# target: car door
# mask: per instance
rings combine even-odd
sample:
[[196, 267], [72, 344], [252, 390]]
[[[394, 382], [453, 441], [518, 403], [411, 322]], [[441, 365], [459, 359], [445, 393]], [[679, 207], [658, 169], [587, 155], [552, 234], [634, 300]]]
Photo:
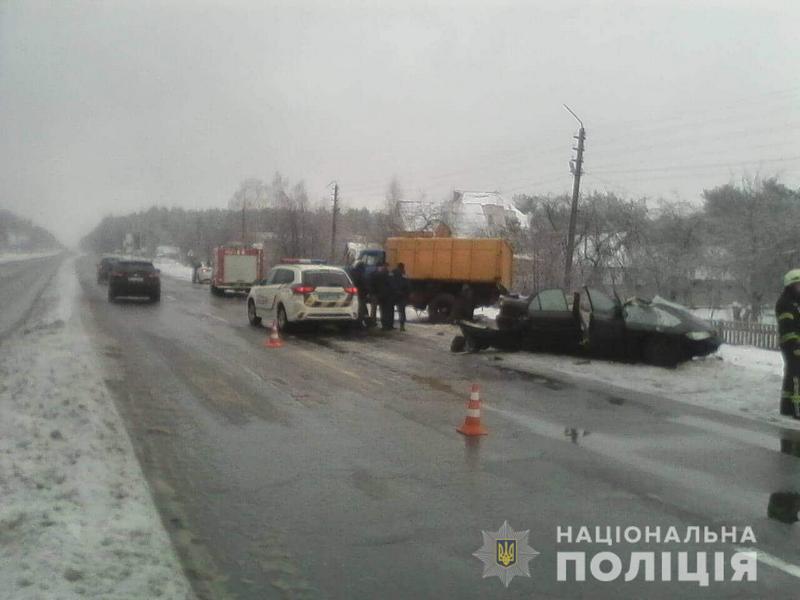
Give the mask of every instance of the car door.
[[273, 300], [273, 310], [277, 315], [277, 307], [282, 301], [285, 306], [292, 300], [292, 293], [290, 288], [295, 281], [297, 273], [294, 269], [286, 268], [282, 268], [279, 274], [276, 282], [275, 293]]
[[268, 305], [266, 309], [270, 318], [277, 318], [277, 307], [282, 301], [286, 302], [287, 295], [287, 291], [295, 279], [295, 273], [293, 269], [283, 267], [278, 268], [273, 283], [269, 286], [269, 291], [267, 299]]
[[587, 296], [590, 309], [588, 341], [590, 352], [595, 355], [612, 357], [625, 355], [626, 351], [626, 330], [622, 312], [622, 308], [618, 300], [613, 299], [598, 290], [586, 287], [584, 289]]
[[271, 299], [274, 295], [274, 288], [279, 269], [275, 267], [268, 272], [267, 276], [262, 285], [255, 287], [253, 291], [255, 296], [254, 300], [259, 314], [262, 318], [269, 318], [269, 310], [272, 303]]
[[568, 352], [575, 351], [578, 347], [582, 337], [582, 333], [579, 320], [569, 306], [563, 290], [555, 288], [540, 291], [531, 298], [528, 305], [527, 316], [528, 321], [526, 345], [534, 349], [558, 352]]

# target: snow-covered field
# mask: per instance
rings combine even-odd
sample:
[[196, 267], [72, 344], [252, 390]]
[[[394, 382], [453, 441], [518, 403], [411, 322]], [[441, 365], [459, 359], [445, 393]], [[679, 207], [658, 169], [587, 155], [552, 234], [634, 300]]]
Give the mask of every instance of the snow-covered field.
[[0, 264], [47, 257], [56, 255], [61, 253], [63, 250], [49, 250], [51, 251], [28, 253], [0, 253]]
[[192, 594], [158, 514], [125, 429], [100, 372], [96, 356], [75, 309], [78, 292], [74, 258], [63, 262], [55, 283], [44, 293], [38, 316], [0, 347], [0, 548], [0, 598], [71, 598], [193, 598]]
[[187, 281], [191, 281], [193, 270], [191, 266], [184, 265], [172, 259], [156, 259], [152, 262], [156, 268], [160, 269], [161, 273], [168, 276]]

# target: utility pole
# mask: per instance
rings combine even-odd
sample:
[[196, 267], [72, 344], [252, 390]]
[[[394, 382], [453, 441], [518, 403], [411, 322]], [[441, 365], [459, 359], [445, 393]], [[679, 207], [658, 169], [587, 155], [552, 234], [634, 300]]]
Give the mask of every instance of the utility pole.
[[246, 217], [245, 213], [246, 207], [246, 197], [243, 196], [242, 203], [241, 226], [242, 231], [241, 235], [242, 243], [245, 244], [246, 242], [245, 235], [246, 237]]
[[564, 284], [565, 290], [569, 291], [571, 287], [571, 281], [574, 247], [574, 241], [576, 225], [578, 202], [580, 191], [580, 181], [582, 173], [583, 157], [585, 137], [585, 130], [582, 122], [578, 116], [564, 103], [564, 108], [577, 120], [580, 126], [577, 136], [572, 136], [579, 141], [576, 147], [572, 148], [576, 151], [576, 158], [570, 161], [570, 169], [573, 175], [573, 190], [567, 242], [564, 278]]
[[334, 182], [333, 198], [332, 221], [331, 249], [330, 254], [330, 259], [332, 263], [336, 257], [335, 247], [336, 249], [336, 242], [337, 220], [339, 208], [338, 207], [338, 182]]

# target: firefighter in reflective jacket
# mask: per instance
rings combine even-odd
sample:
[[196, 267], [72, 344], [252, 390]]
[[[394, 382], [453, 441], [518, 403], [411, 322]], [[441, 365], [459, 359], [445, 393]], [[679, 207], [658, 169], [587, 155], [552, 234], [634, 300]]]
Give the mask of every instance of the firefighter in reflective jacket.
[[784, 377], [781, 398], [780, 411], [782, 415], [791, 415], [800, 420], [800, 269], [793, 269], [784, 276], [784, 290], [777, 302], [775, 309], [779, 332], [779, 340], [784, 362]]

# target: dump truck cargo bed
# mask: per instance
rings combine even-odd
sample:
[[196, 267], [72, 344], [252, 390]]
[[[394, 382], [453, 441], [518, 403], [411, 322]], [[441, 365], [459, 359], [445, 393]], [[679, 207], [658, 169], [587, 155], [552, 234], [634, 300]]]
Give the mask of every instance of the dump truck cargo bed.
[[509, 243], [502, 239], [414, 238], [395, 237], [387, 239], [385, 247], [388, 264], [393, 266], [401, 262], [405, 264], [407, 276], [412, 280], [430, 280], [434, 281], [499, 284], [507, 289], [511, 287], [513, 254]]

